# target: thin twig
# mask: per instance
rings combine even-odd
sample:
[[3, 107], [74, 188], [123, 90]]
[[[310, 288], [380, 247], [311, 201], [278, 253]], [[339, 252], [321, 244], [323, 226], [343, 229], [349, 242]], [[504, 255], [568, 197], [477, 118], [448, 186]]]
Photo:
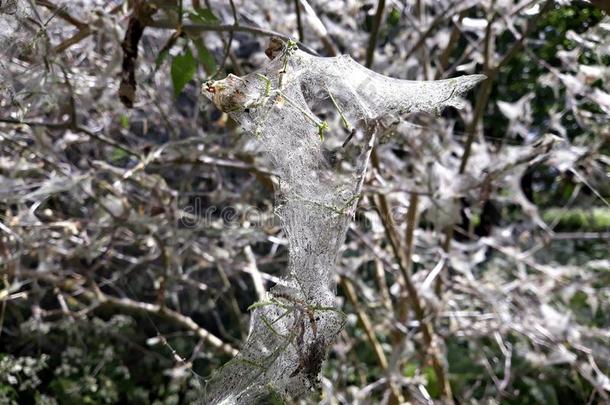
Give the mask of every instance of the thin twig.
[[53, 130], [63, 130], [70, 129], [74, 131], [84, 133], [92, 138], [121, 150], [128, 154], [141, 160], [142, 158], [140, 154], [126, 146], [123, 145], [103, 135], [93, 133], [92, 131], [82, 126], [72, 126], [70, 122], [66, 123], [52, 123], [37, 121], [24, 121], [8, 118], [0, 118], [0, 123], [15, 125], [24, 125], [36, 127], [46, 127]]
[[[212, 32], [245, 32], [258, 35], [273, 37], [277, 37], [286, 41], [291, 40], [289, 36], [275, 31], [247, 25], [238, 25], [236, 26], [232, 24], [218, 25], [196, 24], [185, 24], [181, 26], [184, 32], [197, 33], [209, 31]], [[176, 27], [171, 23], [167, 21], [162, 21], [151, 21], [146, 25], [152, 28], [163, 29], [175, 29]], [[301, 42], [296, 42], [299, 48], [308, 53], [318, 56], [317, 52]]]
[[442, 10], [432, 22], [429, 26], [427, 30], [422, 34], [420, 36], [415, 44], [407, 53], [404, 59], [405, 61], [409, 59], [422, 45], [424, 45], [426, 40], [439, 25], [448, 18], [450, 18], [454, 15], [451, 11], [451, 6], [446, 9], [447, 10]]
[[36, 4], [44, 7], [52, 11], [64, 20], [75, 26], [80, 30], [81, 30], [88, 26], [88, 24], [79, 20], [71, 15], [66, 11], [64, 6], [58, 6], [47, 0], [36, 0]]
[[308, 17], [310, 27], [315, 33], [321, 41], [327, 56], [337, 56], [339, 52], [322, 21], [318, 16], [313, 8], [307, 0], [298, 0], [303, 10]]
[[296, 16], [297, 18], [297, 26], [299, 38], [299, 41], [303, 42], [304, 36], [303, 28], [302, 24], [301, 13], [300, 7], [299, 0], [294, 0]]
[[381, 23], [385, 7], [385, 0], [379, 0], [378, 3], [376, 12], [369, 40], [368, 48], [367, 49], [365, 66], [369, 68], [372, 66], [374, 58], [374, 53], [377, 43], [378, 36]]
[[[227, 59], [231, 53], [231, 49], [234, 38], [234, 31], [229, 31], [229, 37], [225, 44], [225, 48], [223, 57], [220, 64], [216, 70], [216, 72], [209, 78], [211, 79], [215, 78], [219, 73], [225, 67]], [[238, 25], [238, 17], [236, 8], [233, 0], [230, 0], [230, 6], [232, 11], [233, 19], [233, 24], [236, 28]]]
[[76, 279], [63, 279], [54, 275], [49, 272], [44, 272], [21, 269], [12, 272], [14, 276], [20, 276], [40, 280], [50, 284], [66, 292], [72, 293], [79, 292], [78, 297], [84, 298], [88, 301], [115, 308], [126, 311], [132, 311], [159, 316], [175, 323], [191, 331], [214, 347], [230, 355], [237, 355], [237, 350], [197, 324], [193, 319], [178, 312], [170, 309], [164, 306], [142, 302], [127, 298], [119, 298], [102, 293], [98, 288], [95, 292], [83, 286], [85, 279], [80, 277]]
[[[374, 352], [377, 362], [384, 373], [388, 373], [388, 361], [378, 340], [373, 329], [370, 319], [360, 304], [353, 283], [347, 277], [340, 277], [340, 283], [342, 288], [353, 307], [360, 323]], [[396, 398], [401, 398], [400, 390], [389, 380], [392, 393]]]
[[56, 54], [61, 53], [70, 47], [78, 43], [92, 34], [93, 32], [90, 27], [91, 26], [86, 26], [78, 31], [78, 32], [69, 38], [63, 41], [58, 45], [53, 48], [52, 52]]
[[[417, 290], [411, 276], [409, 260], [406, 256], [406, 251], [401, 248], [401, 241], [396, 231], [397, 227], [394, 221], [389, 202], [384, 194], [379, 194], [374, 197], [373, 201], [380, 213], [380, 217], [397, 262], [409, 299], [415, 317], [419, 322], [422, 334], [426, 354], [430, 356], [441, 394], [447, 403], [453, 403], [451, 389], [442, 359], [436, 341], [437, 338], [434, 333], [434, 329], [426, 314]], [[373, 166], [379, 171], [379, 160], [375, 153], [372, 157]]]
[[[523, 34], [513, 45], [501, 59], [498, 63], [494, 65], [492, 60], [488, 62], [488, 67], [483, 73], [489, 77], [483, 83], [477, 95], [476, 100], [473, 117], [466, 130], [468, 135], [460, 164], [459, 173], [464, 173], [471, 153], [472, 144], [489, 99], [491, 93], [493, 82], [499, 70], [524, 48], [525, 40], [538, 25], [543, 16], [551, 9], [554, 4], [554, 0], [547, 0], [541, 10], [527, 26]], [[488, 36], [491, 36], [491, 31], [488, 29]], [[492, 22], [488, 22], [488, 27], [491, 23]]]

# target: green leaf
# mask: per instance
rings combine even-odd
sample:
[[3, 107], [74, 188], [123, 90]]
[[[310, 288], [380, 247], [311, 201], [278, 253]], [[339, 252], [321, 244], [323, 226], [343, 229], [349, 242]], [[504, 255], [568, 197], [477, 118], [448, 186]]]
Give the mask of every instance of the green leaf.
[[407, 362], [403, 368], [403, 375], [407, 377], [414, 377], [416, 374], [418, 367], [419, 366], [415, 363], [411, 362], [408, 363]]
[[169, 54], [169, 49], [165, 49], [160, 52], [155, 60], [155, 70], [158, 70], [165, 60]]
[[196, 9], [195, 8], [194, 12], [189, 12], [189, 16], [193, 21], [198, 22], [204, 24], [218, 24], [219, 20], [213, 13], [210, 9], [204, 8]]
[[174, 93], [176, 97], [178, 96], [184, 87], [193, 77], [196, 72], [197, 66], [197, 62], [193, 56], [191, 51], [187, 46], [183, 53], [174, 57], [171, 66], [171, 76], [174, 89]]
[[193, 40], [193, 42], [197, 49], [200, 61], [204, 68], [205, 72], [209, 75], [216, 73], [217, 65], [213, 55], [209, 51], [205, 46], [201, 38], [197, 38]]
[[427, 367], [423, 370], [427, 380], [426, 388], [431, 397], [436, 399], [440, 398], [440, 394], [439, 383], [437, 379], [435, 371], [432, 367]]
[[129, 127], [129, 118], [127, 115], [122, 114], [119, 116], [119, 120], [120, 126], [124, 129], [128, 129]]
[[114, 148], [110, 156], [110, 160], [113, 162], [115, 162], [127, 157], [127, 153], [123, 150], [122, 149]]
[[159, 53], [155, 61], [155, 70], [158, 70], [165, 60], [169, 54], [170, 49], [172, 48], [178, 38], [178, 36], [177, 32], [173, 33], [168, 40]]
[[397, 26], [399, 24], [401, 15], [400, 11], [396, 10], [398, 9], [393, 8], [389, 14], [388, 17], [388, 24], [393, 26]]

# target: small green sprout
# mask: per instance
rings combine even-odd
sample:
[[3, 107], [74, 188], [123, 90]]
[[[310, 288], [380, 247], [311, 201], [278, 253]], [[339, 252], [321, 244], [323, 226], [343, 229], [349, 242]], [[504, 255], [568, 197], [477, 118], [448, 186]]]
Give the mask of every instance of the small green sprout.
[[262, 79], [265, 82], [265, 86], [264, 97], [269, 97], [271, 90], [271, 85], [272, 87], [271, 81], [268, 77], [262, 74], [258, 73], [257, 72], [257, 76]]
[[343, 113], [336, 100], [328, 88], [327, 91], [330, 97], [333, 104], [339, 113], [341, 118], [342, 123], [347, 130], [351, 131], [353, 127], [351, 125]]
[[320, 138], [321, 141], [325, 140], [324, 139], [324, 132], [327, 131], [328, 131], [329, 127], [327, 122], [325, 121], [323, 121], [317, 124], [318, 130], [318, 134]]
[[279, 88], [283, 88], [283, 84], [284, 76], [287, 72], [288, 59], [298, 48], [297, 43], [290, 38], [286, 44], [282, 57], [283, 59], [283, 65], [281, 69], [278, 73], [279, 73]]
[[289, 104], [300, 112], [309, 120], [315, 125], [318, 130], [318, 134], [321, 140], [324, 140], [324, 132], [329, 130], [329, 124], [325, 121], [321, 121], [316, 117], [311, 114], [302, 108], [295, 102], [288, 97], [282, 92], [278, 90], [278, 94]]
[[286, 47], [286, 52], [291, 53], [297, 50], [298, 49], [297, 42], [291, 39], [290, 38], [287, 42]]

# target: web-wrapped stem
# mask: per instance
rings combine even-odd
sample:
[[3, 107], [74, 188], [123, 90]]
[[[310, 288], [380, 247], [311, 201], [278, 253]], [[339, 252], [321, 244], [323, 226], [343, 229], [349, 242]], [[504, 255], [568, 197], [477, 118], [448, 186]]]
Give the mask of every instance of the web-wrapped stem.
[[[269, 290], [269, 300], [253, 304], [250, 333], [239, 355], [215, 374], [206, 400], [210, 403], [239, 404], [255, 403], [268, 395], [299, 396], [315, 386], [318, 373], [335, 336], [341, 331], [346, 318], [335, 306], [335, 280], [334, 267], [362, 188], [370, 156], [377, 134], [384, 129], [383, 121], [389, 116], [397, 119], [406, 113], [417, 111], [436, 112], [446, 106], [459, 106], [459, 96], [484, 77], [477, 75], [435, 82], [411, 82], [389, 78], [375, 73], [361, 66], [348, 57], [320, 58], [306, 54], [288, 45], [282, 53], [256, 72], [240, 78], [231, 75], [224, 80], [206, 84], [204, 91], [220, 109], [226, 112], [245, 129], [255, 133], [262, 150], [280, 177], [276, 191], [276, 210], [289, 242], [289, 265], [282, 284]], [[323, 103], [330, 98], [343, 124], [351, 132], [349, 140], [358, 129], [365, 137], [350, 174], [331, 168], [322, 155], [322, 139], [329, 125], [314, 114], [309, 106]]]

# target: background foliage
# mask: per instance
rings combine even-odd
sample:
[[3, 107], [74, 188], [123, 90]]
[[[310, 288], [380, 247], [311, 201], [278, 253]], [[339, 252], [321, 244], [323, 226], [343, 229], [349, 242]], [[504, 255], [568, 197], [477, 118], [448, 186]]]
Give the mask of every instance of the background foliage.
[[[200, 397], [208, 376], [231, 358], [247, 334], [249, 306], [261, 298], [259, 280], [269, 289], [286, 265], [286, 240], [273, 216], [272, 178], [252, 139], [198, 94], [206, 79], [251, 72], [265, 62], [264, 50], [269, 36], [288, 36], [324, 56], [346, 53], [378, 72], [404, 79], [433, 79], [482, 72], [490, 78], [471, 95], [464, 112], [448, 111], [440, 117], [417, 116], [393, 127], [376, 149], [376, 157], [337, 268], [339, 303], [349, 319], [322, 372], [321, 389], [301, 401], [329, 403], [397, 402], [396, 391], [417, 404], [440, 400], [439, 377], [447, 378], [459, 403], [601, 403], [608, 401], [610, 345], [610, 212], [609, 197], [610, 23], [603, 2], [563, 1], [237, 1], [231, 2], [115, 1], [65, 2], [0, 0], [0, 365], [0, 403], [82, 404], [115, 403], [190, 403]], [[398, 267], [401, 258], [390, 241], [394, 231], [401, 251], [405, 251], [427, 316], [422, 320], [411, 313]], [[345, 134], [329, 134], [323, 145], [331, 163], [341, 164]], [[432, 349], [421, 336], [421, 323], [430, 321], [436, 338]], [[446, 375], [432, 367], [430, 350], [442, 356]], [[337, 121], [338, 115], [322, 109], [318, 116]], [[536, 146], [553, 139], [549, 149]], [[411, 223], [408, 213], [419, 206]]]

